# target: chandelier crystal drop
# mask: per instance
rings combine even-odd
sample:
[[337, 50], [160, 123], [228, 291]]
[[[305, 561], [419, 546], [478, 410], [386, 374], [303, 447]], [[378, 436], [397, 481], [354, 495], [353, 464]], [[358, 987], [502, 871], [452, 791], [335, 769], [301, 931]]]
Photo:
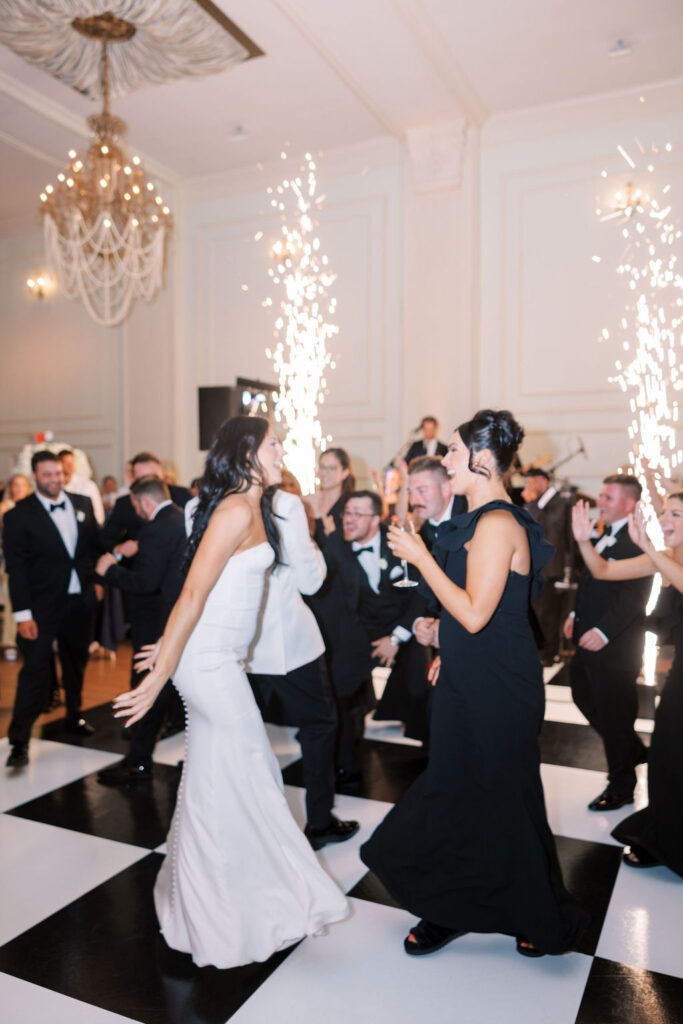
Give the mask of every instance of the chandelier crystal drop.
[[170, 209], [146, 175], [139, 157], [126, 155], [121, 142], [127, 131], [124, 121], [110, 114], [107, 45], [110, 40], [126, 38], [120, 35], [102, 41], [102, 113], [87, 118], [93, 141], [84, 156], [71, 149], [66, 170], [58, 175], [56, 184], [48, 184], [40, 196], [47, 256], [54, 266], [63, 292], [71, 299], [80, 297], [94, 321], [106, 326], [115, 326], [125, 320], [136, 297], [150, 302], [162, 285], [166, 240], [172, 225]]

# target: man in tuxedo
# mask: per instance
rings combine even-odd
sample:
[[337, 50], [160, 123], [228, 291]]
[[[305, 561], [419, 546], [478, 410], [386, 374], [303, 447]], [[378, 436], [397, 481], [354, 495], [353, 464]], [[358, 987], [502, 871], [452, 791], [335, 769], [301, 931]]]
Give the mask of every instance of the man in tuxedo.
[[525, 508], [543, 528], [545, 538], [555, 549], [551, 558], [542, 569], [546, 580], [533, 606], [543, 638], [539, 654], [544, 665], [552, 665], [559, 652], [565, 594], [555, 588], [554, 583], [563, 579], [565, 566], [570, 556], [570, 545], [569, 504], [551, 483], [548, 474], [537, 468], [530, 468], [524, 473], [525, 483], [522, 493]]
[[419, 533], [430, 551], [440, 535], [448, 526], [454, 518], [467, 510], [467, 502], [463, 496], [452, 494], [448, 475], [440, 457], [422, 456], [414, 459], [408, 464], [408, 493], [410, 508], [423, 523]]
[[301, 745], [307, 816], [306, 835], [315, 850], [329, 843], [347, 840], [359, 830], [358, 821], [340, 821], [332, 813], [335, 787], [334, 754], [337, 726], [336, 709], [328, 690], [323, 640], [314, 616], [301, 597], [318, 591], [326, 576], [325, 560], [311, 537], [305, 507], [297, 495], [278, 490], [272, 503], [281, 539], [281, 562], [268, 577], [258, 631], [246, 660], [250, 682], [262, 711], [274, 690], [284, 707], [287, 719], [298, 728], [298, 739]]
[[64, 448], [58, 455], [61, 464], [63, 475], [63, 487], [71, 494], [79, 494], [89, 498], [92, 503], [95, 517], [100, 527], [104, 524], [105, 518], [104, 507], [100, 491], [95, 481], [75, 473], [75, 459], [72, 449]]
[[[106, 522], [102, 532], [103, 544], [110, 549], [122, 542], [136, 541], [145, 521], [137, 513], [128, 492], [117, 499], [112, 512]], [[158, 457], [148, 452], [141, 452], [134, 456], [130, 463], [131, 482], [150, 476], [158, 477], [163, 482], [163, 471]], [[187, 488], [173, 485], [169, 487], [171, 501], [182, 509], [192, 496]], [[127, 544], [122, 550], [124, 557], [132, 557], [135, 552], [135, 544]]]
[[432, 457], [437, 456], [441, 457], [447, 453], [447, 446], [438, 440], [437, 436], [439, 424], [436, 418], [432, 416], [425, 416], [421, 422], [420, 427], [422, 438], [412, 443], [405, 457], [405, 461], [409, 464], [412, 459], [427, 455]]
[[[576, 599], [576, 608], [565, 622], [564, 630], [566, 638], [572, 638], [577, 646], [570, 665], [570, 677], [574, 702], [603, 740], [608, 767], [607, 788], [588, 805], [591, 810], [603, 811], [615, 810], [632, 801], [636, 781], [635, 766], [647, 759], [647, 749], [633, 729], [638, 709], [637, 680], [643, 656], [645, 607], [652, 583], [649, 578], [620, 582], [598, 581], [584, 568], [581, 574]], [[635, 476], [613, 475], [605, 478], [597, 502], [604, 530], [601, 536], [594, 539], [596, 551], [609, 560], [635, 557], [642, 552], [628, 537], [628, 518], [640, 497], [641, 487]]]
[[423, 657], [412, 636], [411, 627], [412, 588], [396, 588], [393, 584], [404, 575], [401, 563], [388, 548], [385, 529], [381, 528], [382, 502], [378, 494], [370, 491], [355, 491], [347, 498], [342, 515], [343, 536], [337, 530], [328, 536], [324, 551], [329, 573], [338, 573], [344, 598], [343, 613], [337, 627], [337, 639], [333, 646], [332, 675], [336, 692], [339, 720], [337, 758], [341, 783], [352, 785], [360, 780], [355, 741], [362, 736], [363, 720], [357, 709], [359, 693], [371, 687], [372, 668], [377, 665], [390, 666], [393, 672], [406, 672], [408, 678], [420, 669]]
[[[129, 598], [129, 613], [134, 654], [147, 644], [154, 644], [162, 635], [169, 615], [181, 591], [184, 579], [181, 570], [186, 538], [183, 512], [171, 500], [168, 486], [156, 475], [137, 479], [131, 484], [130, 499], [135, 512], [144, 523], [138, 535], [138, 551], [129, 567], [118, 564], [116, 556], [108, 553], [101, 556], [97, 563], [96, 570], [100, 582], [120, 588]], [[183, 722], [182, 702], [169, 680], [144, 718], [132, 727], [130, 751], [124, 760], [98, 772], [98, 781], [103, 784], [127, 786], [148, 780], [152, 773], [152, 756], [158, 733], [167, 715], [172, 715], [177, 722]], [[133, 665], [133, 685], [138, 681]]]
[[31, 460], [36, 491], [5, 514], [3, 529], [3, 545], [9, 579], [10, 593], [18, 634], [17, 643], [23, 657], [9, 732], [11, 751], [7, 761], [9, 767], [18, 768], [27, 764], [31, 729], [44, 708], [49, 696], [53, 678], [52, 647], [56, 639], [66, 701], [66, 731], [87, 736], [94, 730], [80, 715], [83, 678], [87, 663], [91, 621], [96, 602], [92, 578], [93, 562], [99, 547], [98, 529], [90, 499], [63, 491], [61, 465], [54, 454], [46, 450], [36, 452]]

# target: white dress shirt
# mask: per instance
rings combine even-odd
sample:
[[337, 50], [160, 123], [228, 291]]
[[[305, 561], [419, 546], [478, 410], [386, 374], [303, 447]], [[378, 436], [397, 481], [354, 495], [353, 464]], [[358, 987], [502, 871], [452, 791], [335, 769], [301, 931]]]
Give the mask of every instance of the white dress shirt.
[[351, 546], [353, 551], [356, 552], [360, 549], [369, 547], [373, 550], [364, 550], [357, 556], [358, 560], [366, 575], [370, 586], [373, 591], [378, 595], [381, 575], [380, 559], [381, 543], [381, 535], [379, 529], [374, 537], [370, 540], [362, 542], [352, 542]]
[[[75, 554], [78, 538], [78, 527], [75, 510], [67, 494], [63, 491], [54, 499], [47, 498], [37, 491], [36, 496], [43, 506], [57, 528], [68, 554], [73, 558]], [[80, 594], [82, 590], [79, 578], [76, 570], [72, 568], [67, 594]], [[14, 612], [15, 622], [19, 623], [32, 620], [33, 616], [31, 609], [22, 609]], [[56, 505], [64, 502], [64, 509], [55, 508], [54, 511], [50, 511], [51, 505]]]
[[428, 440], [423, 440], [425, 451], [427, 456], [433, 457], [437, 454], [438, 438], [435, 437]]
[[452, 518], [452, 514], [454, 499], [454, 495], [453, 495], [440, 518], [431, 518], [427, 521], [433, 526], [436, 527], [449, 520]]
[[558, 492], [556, 488], [550, 485], [537, 501], [537, 509], [543, 509]]

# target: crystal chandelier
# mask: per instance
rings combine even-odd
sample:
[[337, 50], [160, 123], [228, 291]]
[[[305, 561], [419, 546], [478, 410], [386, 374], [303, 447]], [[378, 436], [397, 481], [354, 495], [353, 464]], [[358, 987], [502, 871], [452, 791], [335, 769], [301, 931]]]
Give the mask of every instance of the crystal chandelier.
[[92, 17], [75, 19], [72, 26], [83, 35], [102, 41], [101, 76], [103, 110], [87, 119], [94, 140], [84, 156], [71, 149], [67, 169], [58, 175], [56, 185], [48, 184], [40, 195], [47, 254], [54, 266], [62, 289], [69, 298], [81, 298], [92, 318], [102, 325], [114, 326], [124, 321], [136, 297], [149, 302], [161, 288], [166, 240], [172, 224], [170, 210], [151, 181], [147, 180], [139, 156], [126, 156], [120, 141], [127, 131], [125, 122], [109, 113], [109, 88], [108, 43], [129, 40], [136, 33], [133, 25], [108, 13]]

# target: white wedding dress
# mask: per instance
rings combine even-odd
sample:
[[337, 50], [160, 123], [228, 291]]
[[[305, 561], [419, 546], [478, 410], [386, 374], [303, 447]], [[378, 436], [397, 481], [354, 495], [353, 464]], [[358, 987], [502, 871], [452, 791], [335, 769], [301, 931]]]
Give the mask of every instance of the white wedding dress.
[[185, 703], [187, 715], [185, 763], [168, 840], [168, 851], [155, 883], [154, 898], [161, 930], [169, 947], [191, 954], [196, 965], [227, 968], [268, 959], [272, 954], [346, 917], [349, 911], [345, 897], [323, 869], [290, 812], [284, 795], [282, 776], [241, 662], [256, 630], [266, 571], [274, 559], [270, 544], [262, 543], [231, 556], [210, 594], [173, 679]]

